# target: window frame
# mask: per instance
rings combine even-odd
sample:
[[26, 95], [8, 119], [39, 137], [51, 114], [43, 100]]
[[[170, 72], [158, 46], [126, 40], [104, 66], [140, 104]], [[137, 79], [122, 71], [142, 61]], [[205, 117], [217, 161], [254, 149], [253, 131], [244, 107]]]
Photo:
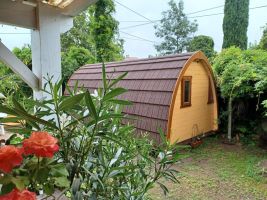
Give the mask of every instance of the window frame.
[[209, 77], [208, 90], [208, 100], [207, 104], [213, 104], [214, 102], [214, 97], [213, 93], [212, 82], [210, 78]]
[[[192, 96], [192, 76], [183, 76], [181, 80], [181, 108], [189, 107], [193, 104], [191, 104]], [[186, 86], [185, 82], [188, 81], [189, 81], [189, 101], [187, 102], [184, 101], [185, 95], [185, 84]]]

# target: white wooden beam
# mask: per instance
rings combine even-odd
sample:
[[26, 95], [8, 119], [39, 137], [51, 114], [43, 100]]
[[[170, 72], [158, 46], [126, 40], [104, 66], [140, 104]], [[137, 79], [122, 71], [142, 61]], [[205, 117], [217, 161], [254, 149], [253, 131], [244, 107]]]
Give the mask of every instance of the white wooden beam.
[[[37, 16], [39, 25], [37, 30], [32, 30], [31, 35], [32, 58], [33, 72], [40, 80], [40, 84], [43, 89], [48, 77], [52, 78], [51, 82], [55, 83], [61, 79], [61, 55], [60, 34], [68, 30], [72, 27], [72, 18], [68, 16], [62, 16], [59, 10], [51, 6], [42, 3], [38, 3], [37, 8]], [[34, 92], [34, 99], [50, 99], [50, 96], [48, 94], [41, 91]]]
[[23, 63], [0, 41], [0, 59], [7, 65], [11, 68], [11, 70], [20, 76], [24, 82], [26, 82], [31, 88], [35, 90], [39, 90], [39, 82], [37, 76]]
[[23, 4], [19, 1], [3, 0], [1, 0], [0, 7], [0, 22], [6, 24], [20, 27], [32, 29], [36, 29], [37, 27], [36, 13], [36, 9], [35, 7]]
[[78, 15], [78, 14], [86, 9], [91, 5], [96, 2], [98, 1], [96, 0], [74, 0], [71, 4], [67, 6], [63, 9], [61, 10], [62, 14], [70, 16], [74, 16]]

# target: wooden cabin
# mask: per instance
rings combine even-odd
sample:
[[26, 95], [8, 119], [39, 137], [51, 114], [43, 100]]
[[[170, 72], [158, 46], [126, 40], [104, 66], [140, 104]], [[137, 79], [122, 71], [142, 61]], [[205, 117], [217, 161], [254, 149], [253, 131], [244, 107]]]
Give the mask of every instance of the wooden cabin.
[[[160, 137], [157, 130], [161, 128], [166, 134], [171, 143], [187, 141], [197, 136], [218, 130], [217, 119], [218, 117], [216, 91], [214, 79], [211, 67], [207, 59], [203, 53], [199, 52], [180, 54], [176, 55], [118, 62], [106, 63], [107, 76], [111, 79], [125, 72], [129, 72], [127, 76], [117, 84], [117, 86], [127, 88], [129, 91], [120, 97], [132, 101], [134, 105], [125, 107], [123, 112], [135, 118], [130, 121], [124, 121], [124, 123], [132, 123], [135, 127], [137, 133], [148, 132], [149, 136], [160, 143]], [[79, 85], [84, 87], [92, 92], [96, 89], [102, 86], [101, 64], [90, 64], [82, 67], [75, 72], [71, 77], [68, 84], [71, 88], [78, 81]]]

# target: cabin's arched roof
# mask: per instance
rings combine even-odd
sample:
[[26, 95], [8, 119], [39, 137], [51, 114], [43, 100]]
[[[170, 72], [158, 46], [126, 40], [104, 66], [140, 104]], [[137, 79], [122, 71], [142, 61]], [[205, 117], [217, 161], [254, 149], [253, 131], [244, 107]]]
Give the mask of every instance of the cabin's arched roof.
[[[192, 58], [198, 59], [199, 52], [194, 53], [187, 53], [168, 56], [145, 59], [140, 59], [128, 61], [106, 63], [106, 72], [109, 80], [125, 72], [129, 72], [127, 76], [116, 85], [128, 89], [128, 92], [120, 97], [133, 102], [133, 106], [127, 106], [124, 110], [125, 113], [136, 118], [133, 123], [139, 132], [150, 132], [152, 137], [158, 141], [159, 141], [158, 128], [162, 128], [166, 133], [168, 124], [169, 112], [173, 94], [176, 87], [176, 83], [180, 74], [185, 66], [188, 65], [188, 61], [193, 62]], [[82, 67], [75, 72], [71, 77], [68, 84], [72, 88], [75, 84], [77, 80], [80, 85], [92, 92], [96, 89], [102, 86], [102, 64], [90, 64]]]

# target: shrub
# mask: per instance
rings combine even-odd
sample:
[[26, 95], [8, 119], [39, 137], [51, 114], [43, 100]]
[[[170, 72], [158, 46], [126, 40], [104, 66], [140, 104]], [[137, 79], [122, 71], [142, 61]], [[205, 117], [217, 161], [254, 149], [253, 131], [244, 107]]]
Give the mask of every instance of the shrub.
[[[153, 143], [144, 136], [137, 138], [134, 134], [134, 129], [129, 125], [122, 125], [121, 121], [124, 117], [121, 111], [123, 106], [130, 105], [128, 101], [121, 100], [117, 97], [127, 91], [122, 88], [114, 88], [118, 81], [123, 78], [126, 74], [121, 75], [115, 80], [110, 82], [106, 80], [105, 69], [103, 66], [103, 87], [91, 94], [78, 88], [78, 83], [71, 89], [67, 87], [68, 96], [61, 96], [61, 85], [62, 81], [54, 85], [48, 80], [47, 86], [50, 90], [46, 92], [53, 98], [50, 100], [36, 101], [31, 100], [32, 106], [36, 107], [34, 113], [27, 112], [15, 99], [13, 100], [14, 106], [11, 108], [4, 106], [0, 106], [0, 112], [5, 112], [13, 115], [12, 121], [18, 121], [22, 122], [23, 127], [19, 129], [14, 130], [27, 137], [33, 128], [39, 131], [48, 131], [58, 138], [60, 148], [56, 158], [66, 165], [69, 174], [68, 178], [70, 182], [69, 189], [67, 195], [73, 199], [132, 199], [130, 200], [144, 199], [148, 191], [153, 187], [155, 183], [159, 184], [165, 193], [169, 191], [165, 185], [160, 182], [160, 178], [164, 177], [174, 182], [178, 182], [175, 175], [177, 172], [171, 168], [171, 165], [176, 162], [179, 157], [175, 152], [175, 146], [170, 145], [161, 132], [163, 143], [155, 148]], [[10, 119], [1, 119], [2, 123]], [[154, 156], [150, 155], [152, 150], [154, 150]], [[23, 123], [25, 119], [27, 123]]]

